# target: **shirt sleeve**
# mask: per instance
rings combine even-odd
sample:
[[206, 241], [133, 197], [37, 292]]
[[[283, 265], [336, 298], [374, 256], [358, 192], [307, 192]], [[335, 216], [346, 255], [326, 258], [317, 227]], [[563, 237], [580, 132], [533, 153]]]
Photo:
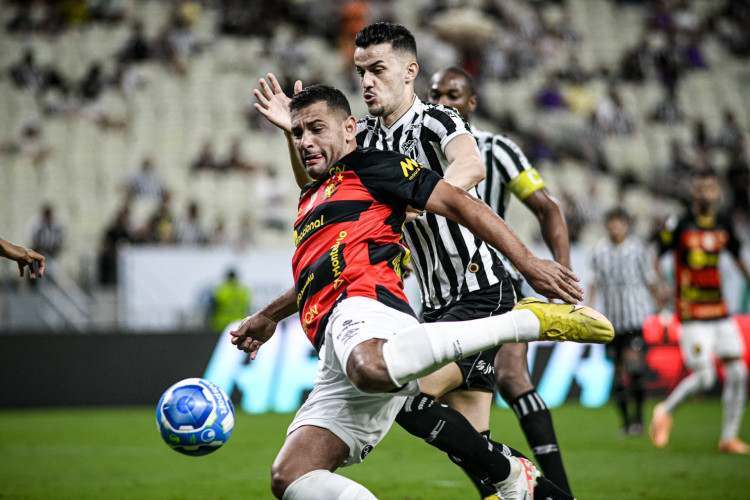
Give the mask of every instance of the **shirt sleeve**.
[[678, 219], [673, 216], [668, 218], [663, 229], [660, 231], [658, 239], [658, 255], [661, 255], [674, 248], [676, 244], [676, 236], [678, 225]]
[[426, 105], [424, 116], [423, 125], [436, 134], [439, 138], [441, 151], [444, 151], [448, 144], [455, 138], [464, 134], [469, 134], [473, 136], [469, 125], [459, 113], [453, 108], [447, 107], [440, 105]]
[[365, 187], [369, 190], [376, 200], [386, 203], [405, 203], [419, 210], [423, 210], [431, 194], [441, 179], [440, 175], [433, 171], [425, 168], [418, 162], [399, 153], [374, 150], [365, 150], [366, 159], [357, 170], [357, 174]]

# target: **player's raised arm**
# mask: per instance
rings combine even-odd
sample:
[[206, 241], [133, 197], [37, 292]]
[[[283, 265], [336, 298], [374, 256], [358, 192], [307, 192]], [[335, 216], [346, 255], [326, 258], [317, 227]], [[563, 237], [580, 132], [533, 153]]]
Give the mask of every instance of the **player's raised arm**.
[[550, 299], [558, 299], [574, 304], [583, 299], [583, 290], [576, 283], [581, 280], [570, 270], [555, 262], [538, 258], [524, 245], [501, 218], [480, 200], [442, 180], [433, 191], [425, 207], [430, 212], [441, 215], [466, 227], [476, 236], [493, 246], [510, 259], [527, 280], [530, 286], [537, 292]]
[[[313, 180], [308, 176], [294, 145], [291, 133], [291, 115], [289, 111], [289, 103], [291, 99], [283, 91], [277, 78], [270, 72], [267, 76], [268, 80], [261, 78], [259, 82], [260, 89], [255, 89], [253, 93], [258, 102], [254, 104], [255, 109], [260, 113], [270, 122], [282, 130], [285, 135], [295, 180], [300, 188]], [[294, 87], [295, 94], [302, 90], [302, 81], [296, 80]]]
[[255, 359], [258, 349], [275, 334], [277, 323], [298, 311], [294, 287], [292, 287], [254, 314], [244, 319], [235, 331], [229, 332], [233, 337], [231, 341], [238, 349], [250, 354], [251, 359]]
[[448, 168], [445, 172], [444, 179], [451, 184], [466, 190], [470, 189], [480, 183], [486, 177], [486, 173], [484, 165], [474, 137], [469, 134], [463, 134], [456, 137], [447, 144], [444, 151], [446, 158], [450, 164]]

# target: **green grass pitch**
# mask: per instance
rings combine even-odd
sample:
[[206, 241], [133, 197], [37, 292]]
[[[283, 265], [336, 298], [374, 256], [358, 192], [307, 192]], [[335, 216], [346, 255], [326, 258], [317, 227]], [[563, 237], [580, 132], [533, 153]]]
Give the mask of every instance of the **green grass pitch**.
[[[0, 499], [270, 499], [269, 468], [293, 415], [238, 415], [235, 431], [228, 444], [214, 454], [203, 457], [186, 457], [168, 449], [157, 434], [153, 408], [100, 409], [9, 410], [0, 412]], [[572, 403], [552, 411], [574, 493], [580, 499], [750, 499], [745, 480], [750, 473], [750, 457], [728, 456], [716, 452], [722, 408], [716, 399], [689, 403], [679, 409], [670, 445], [661, 451], [653, 448], [646, 436], [625, 439], [619, 438], [614, 408], [586, 409]], [[363, 483], [381, 500], [428, 500], [474, 499], [479, 498], [464, 475], [439, 452], [396, 427], [362, 464], [339, 471]], [[525, 452], [529, 451], [511, 411], [495, 409], [492, 416], [493, 437]], [[750, 419], [746, 413], [742, 436], [748, 441]]]

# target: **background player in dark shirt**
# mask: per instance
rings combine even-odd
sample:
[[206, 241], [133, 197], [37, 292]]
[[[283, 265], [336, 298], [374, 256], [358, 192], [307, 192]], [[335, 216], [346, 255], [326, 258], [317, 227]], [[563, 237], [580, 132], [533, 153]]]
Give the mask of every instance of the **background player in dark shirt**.
[[680, 382], [664, 401], [654, 408], [649, 434], [655, 446], [662, 447], [667, 445], [673, 421], [672, 415], [677, 406], [696, 393], [709, 390], [714, 386], [716, 379], [713, 357], [714, 353], [724, 366], [726, 378], [722, 396], [723, 416], [719, 450], [726, 453], [750, 455], [750, 446], [739, 439], [738, 434], [744, 411], [747, 391], [747, 370], [741, 358], [743, 351], [742, 341], [722, 296], [719, 257], [723, 249], [729, 252], [749, 286], [750, 275], [746, 266], [740, 257], [740, 244], [728, 219], [717, 213], [722, 190], [715, 172], [709, 170], [696, 173], [691, 186], [692, 204], [690, 212], [681, 219], [672, 218], [660, 235], [659, 248], [660, 255], [673, 250], [675, 277], [675, 310], [682, 323], [680, 344], [686, 367], [693, 373]]
[[[400, 269], [407, 250], [399, 243], [407, 206], [436, 212], [471, 227], [477, 237], [491, 242], [515, 262], [528, 262], [552, 276], [564, 294], [580, 298], [583, 292], [575, 283], [579, 278], [558, 264], [535, 257], [485, 204], [399, 153], [356, 149], [355, 136], [356, 125], [343, 94], [329, 87], [315, 86], [298, 93], [291, 103], [293, 141], [313, 182], [303, 187], [295, 230], [296, 250], [292, 265], [297, 286], [239, 325], [232, 342], [254, 358], [261, 345], [272, 335], [279, 320], [300, 309], [300, 320], [321, 357], [315, 389], [299, 410], [272, 470], [272, 489], [277, 498], [327, 500], [331, 498], [372, 499], [372, 494], [355, 482], [332, 473], [338, 466], [360, 462], [388, 430], [403, 402], [401, 394], [419, 390], [416, 379], [452, 361], [502, 342], [547, 339], [609, 342], [613, 334], [610, 323], [592, 309], [531, 301], [506, 314], [464, 323], [419, 324], [410, 312], [403, 293]], [[466, 458], [488, 468], [487, 480], [495, 485], [503, 498], [531, 499], [537, 472], [529, 461], [507, 456], [478, 437], [477, 456]]]

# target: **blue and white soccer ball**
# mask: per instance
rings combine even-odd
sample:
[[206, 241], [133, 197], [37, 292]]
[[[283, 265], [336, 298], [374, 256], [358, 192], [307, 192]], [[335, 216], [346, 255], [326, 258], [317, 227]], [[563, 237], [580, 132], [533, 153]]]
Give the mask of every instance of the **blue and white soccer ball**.
[[163, 440], [173, 449], [181, 453], [192, 456], [201, 456], [214, 452], [228, 440], [233, 430], [235, 418], [233, 404], [224, 391], [218, 386], [207, 380], [199, 378], [188, 378], [174, 384], [163, 394], [157, 406], [156, 416], [157, 426]]

